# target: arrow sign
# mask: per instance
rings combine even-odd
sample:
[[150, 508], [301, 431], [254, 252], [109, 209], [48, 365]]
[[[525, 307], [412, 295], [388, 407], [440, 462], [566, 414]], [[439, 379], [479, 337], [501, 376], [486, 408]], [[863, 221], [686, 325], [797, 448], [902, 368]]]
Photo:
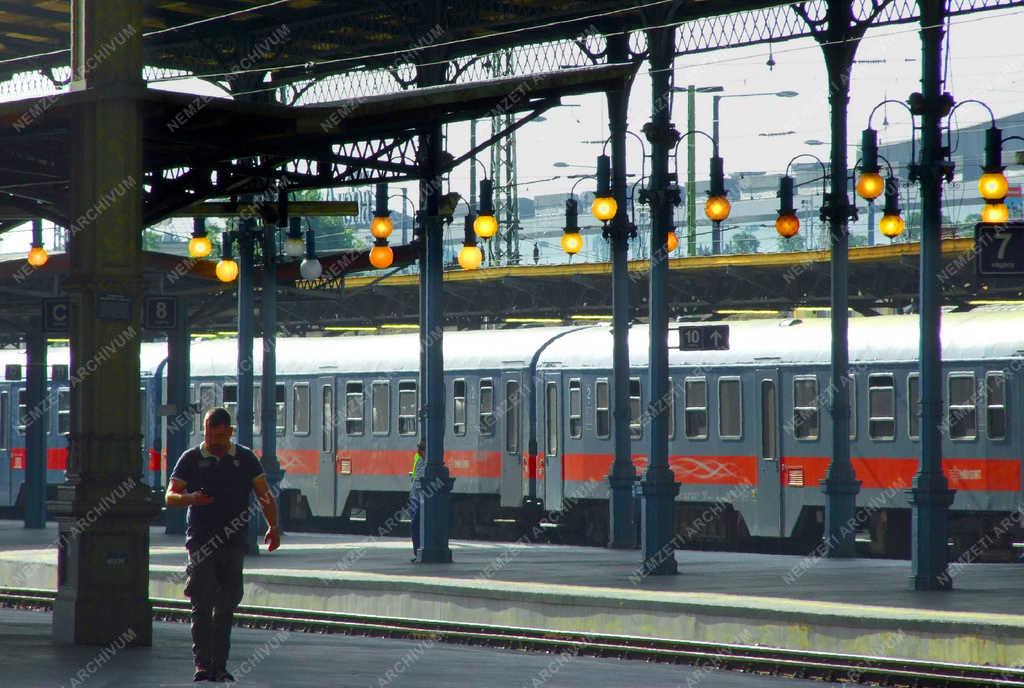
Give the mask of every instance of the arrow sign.
[[679, 349], [683, 351], [729, 350], [729, 325], [688, 325], [679, 327]]

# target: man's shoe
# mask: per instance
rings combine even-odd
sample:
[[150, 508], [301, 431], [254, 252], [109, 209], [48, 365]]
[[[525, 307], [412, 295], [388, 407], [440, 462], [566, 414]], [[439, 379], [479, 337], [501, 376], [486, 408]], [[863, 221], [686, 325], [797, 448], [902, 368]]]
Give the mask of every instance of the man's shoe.
[[192, 682], [215, 681], [213, 673], [206, 670], [202, 668], [197, 668]]
[[235, 679], [233, 675], [225, 669], [222, 669], [217, 672], [215, 676], [212, 680], [219, 682], [235, 682]]

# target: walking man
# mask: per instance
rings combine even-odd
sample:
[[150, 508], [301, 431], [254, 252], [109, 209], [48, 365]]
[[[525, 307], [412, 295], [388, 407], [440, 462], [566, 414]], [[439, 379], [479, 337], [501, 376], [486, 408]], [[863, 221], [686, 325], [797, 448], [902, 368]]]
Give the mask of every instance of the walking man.
[[255, 491], [259, 505], [269, 526], [264, 539], [270, 552], [278, 548], [280, 541], [276, 505], [259, 460], [250, 449], [231, 442], [233, 429], [229, 412], [220, 407], [209, 410], [204, 419], [204, 441], [181, 456], [172, 472], [165, 499], [168, 508], [188, 506], [186, 540], [188, 559], [185, 593], [192, 603], [191, 624], [195, 670], [194, 681], [235, 681], [226, 667], [230, 646], [230, 637], [233, 614], [243, 595], [243, 562], [247, 549], [246, 531], [250, 520], [254, 515], [250, 509], [250, 492]]

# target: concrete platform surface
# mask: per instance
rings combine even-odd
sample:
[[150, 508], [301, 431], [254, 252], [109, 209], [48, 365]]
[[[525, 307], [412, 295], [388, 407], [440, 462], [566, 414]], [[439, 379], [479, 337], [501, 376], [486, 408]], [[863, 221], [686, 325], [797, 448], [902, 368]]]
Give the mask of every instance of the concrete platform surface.
[[[232, 636], [232, 652], [229, 667], [242, 687], [405, 688], [593, 688], [597, 686], [673, 688], [699, 684], [711, 688], [771, 688], [835, 685], [714, 670], [711, 666], [699, 667], [601, 659], [583, 656], [543, 654], [442, 644], [426, 639], [419, 641], [234, 629]], [[5, 652], [3, 685], [13, 688], [146, 688], [205, 685], [192, 683], [189, 630], [186, 624], [155, 623], [153, 646], [105, 652], [102, 647], [57, 647], [49, 639], [51, 614], [0, 609], [0, 645]]]
[[[916, 592], [909, 589], [910, 562], [874, 559], [834, 560], [810, 557], [686, 551], [675, 552], [681, 574], [667, 577], [645, 576], [638, 551], [513, 543], [452, 542], [453, 564], [423, 565], [409, 562], [411, 550], [406, 539], [288, 533], [280, 550], [247, 560], [245, 604], [570, 630], [763, 645], [1005, 666], [1024, 666], [1024, 564], [954, 564], [950, 569], [955, 590], [944, 592]], [[43, 531], [26, 531], [17, 523], [0, 523], [0, 586], [55, 588], [55, 526]], [[184, 557], [182, 538], [153, 529], [151, 543], [151, 595], [182, 599]]]

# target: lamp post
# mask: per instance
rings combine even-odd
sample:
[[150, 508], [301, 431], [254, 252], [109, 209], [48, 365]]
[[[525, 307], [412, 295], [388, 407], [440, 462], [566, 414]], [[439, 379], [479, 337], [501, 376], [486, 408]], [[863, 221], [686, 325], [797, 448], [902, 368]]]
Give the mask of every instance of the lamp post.
[[[696, 221], [696, 139], [689, 138], [687, 148], [687, 181], [686, 185], [687, 199], [687, 252], [689, 256], [695, 256], [697, 252]], [[695, 99], [696, 93], [718, 93], [724, 91], [724, 86], [709, 86], [697, 87], [692, 84], [684, 88], [680, 87], [673, 87], [672, 92], [687, 92], [687, 131], [696, 130]]]
[[[773, 96], [783, 98], [792, 98], [800, 94], [796, 91], [784, 90], [783, 91], [717, 95], [713, 96], [712, 130], [713, 150], [713, 160], [720, 159], [720, 102], [726, 98], [737, 98]], [[712, 219], [712, 253], [716, 255], [721, 252], [721, 224], [721, 220]], [[715, 189], [712, 189], [712, 196], [716, 196]]]
[[[942, 45], [946, 15], [946, 0], [919, 0], [922, 50], [922, 91], [910, 95], [907, 102], [912, 117], [920, 117], [921, 156], [918, 164], [912, 136], [911, 181], [920, 181], [921, 217], [919, 304], [920, 369], [919, 373], [920, 415], [920, 465], [908, 494], [912, 509], [912, 586], [918, 590], [947, 590], [952, 588], [952, 579], [948, 572], [948, 510], [955, 496], [942, 470], [942, 418], [943, 410], [940, 330], [941, 326], [941, 296], [938, 289], [941, 243], [942, 182], [952, 178], [953, 166], [942, 144], [942, 120], [950, 115], [955, 106], [952, 95], [942, 92]], [[979, 188], [989, 205], [998, 205], [999, 180], [983, 175]], [[1002, 166], [991, 156], [998, 133], [989, 133], [986, 138], [986, 175]], [[871, 146], [876, 137], [870, 118], [864, 141]], [[874, 193], [878, 184], [867, 180], [863, 186]], [[877, 105], [871, 114], [888, 101]]]

